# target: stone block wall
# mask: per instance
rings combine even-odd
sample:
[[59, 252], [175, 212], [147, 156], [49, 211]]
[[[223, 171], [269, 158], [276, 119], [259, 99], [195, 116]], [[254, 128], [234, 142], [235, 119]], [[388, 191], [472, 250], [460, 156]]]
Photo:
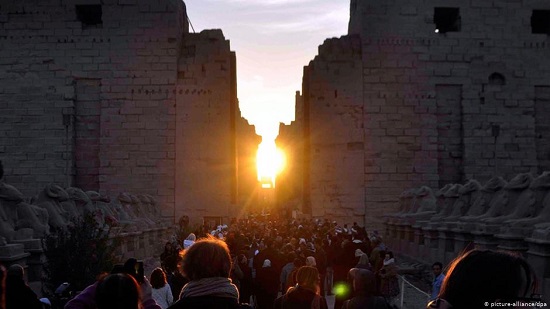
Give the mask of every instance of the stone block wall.
[[[219, 195], [218, 199], [210, 201], [213, 207], [237, 203], [236, 141], [235, 124], [241, 121], [236, 96], [235, 57], [219, 29], [198, 34], [189, 33], [185, 4], [175, 0], [108, 0], [48, 1], [25, 0], [2, 4], [0, 12], [0, 156], [6, 168], [6, 181], [21, 189], [24, 195], [32, 196], [48, 183], [54, 182], [64, 186], [78, 186], [86, 190], [97, 190], [106, 195], [127, 191], [153, 195], [162, 206], [164, 216], [180, 215], [186, 210], [174, 207], [202, 207], [193, 201], [177, 202], [177, 191], [184, 195], [195, 186], [202, 187], [208, 197]], [[192, 185], [182, 183], [176, 175], [190, 172], [199, 166], [201, 176]], [[178, 123], [189, 118], [195, 119], [190, 125]], [[202, 154], [192, 158], [187, 155], [198, 151]]]
[[364, 215], [364, 158], [365, 145], [363, 121], [364, 113], [362, 99], [363, 92], [362, 81], [361, 46], [357, 36], [326, 40], [319, 48], [319, 54], [305, 69], [308, 75], [303, 79], [308, 88], [303, 94], [303, 110], [308, 116], [303, 125], [309, 133], [305, 138], [304, 142], [309, 150], [305, 155], [305, 163], [308, 167], [305, 171], [309, 178], [304, 185], [308, 191], [308, 200], [304, 201], [304, 212], [317, 216], [329, 216], [335, 218], [351, 218]]
[[[306, 98], [324, 98], [323, 106], [312, 103], [309, 112], [310, 124], [324, 123], [338, 131], [338, 122], [347, 123], [346, 116], [335, 111], [344, 106], [336, 97], [327, 95], [326, 87], [315, 88], [313, 81], [326, 78], [327, 83], [363, 92], [357, 100], [363, 111], [364, 166], [356, 165], [357, 169], [364, 169], [364, 193], [355, 193], [357, 200], [364, 194], [365, 222], [379, 225], [378, 215], [397, 210], [397, 197], [407, 187], [424, 185], [440, 187], [449, 182], [460, 182], [473, 178], [485, 181], [495, 174], [507, 178], [522, 172], [537, 172], [548, 168], [548, 152], [543, 121], [550, 115], [545, 105], [550, 74], [550, 63], [547, 59], [549, 35], [536, 24], [548, 22], [536, 18], [537, 13], [550, 11], [550, 4], [542, 1], [481, 1], [475, 2], [447, 1], [412, 1], [399, 0], [382, 2], [351, 0], [348, 36], [338, 39], [342, 45], [351, 37], [358, 35], [361, 49], [362, 82], [358, 85], [344, 81], [339, 70], [347, 70], [348, 64], [337, 59], [327, 60], [334, 69], [327, 74], [318, 72], [316, 62], [331, 52], [320, 47], [319, 54], [305, 73], [302, 91]], [[312, 209], [325, 209], [327, 204], [321, 200], [313, 201], [314, 191], [328, 181], [317, 172], [318, 168], [342, 158], [341, 151], [336, 158], [320, 157], [312, 143], [310, 168]], [[348, 186], [348, 177], [339, 176], [331, 179], [333, 187]], [[340, 135], [334, 143], [343, 144], [357, 142], [353, 135]], [[311, 125], [311, 136], [323, 132]], [[331, 193], [318, 191], [326, 199], [331, 199]], [[337, 209], [344, 210], [341, 205], [331, 204]], [[334, 104], [334, 110], [325, 109]]]
[[175, 1], [131, 1], [122, 5], [115, 1], [85, 1], [61, 3], [51, 1], [25, 1], [1, 7], [6, 17], [0, 24], [2, 71], [1, 82], [2, 130], [7, 137], [0, 141], [7, 171], [7, 180], [29, 195], [36, 194], [35, 190], [51, 182], [59, 183], [67, 186], [77, 184], [87, 190], [99, 190], [108, 195], [127, 190], [153, 194], [159, 198], [159, 204], [173, 208], [173, 192], [174, 162], [174, 108], [177, 56], [187, 24], [182, 18], [186, 14], [183, 3]]
[[183, 45], [178, 65], [178, 80], [176, 104], [177, 113], [176, 136], [177, 151], [176, 170], [176, 204], [184, 206], [177, 208], [176, 217], [186, 214], [191, 217], [231, 217], [239, 213], [236, 208], [237, 185], [234, 167], [236, 163], [236, 127], [235, 123], [240, 116], [236, 111], [237, 100], [235, 91], [236, 75], [236, 63], [235, 54], [230, 51], [229, 44], [220, 30], [211, 30], [189, 35]]

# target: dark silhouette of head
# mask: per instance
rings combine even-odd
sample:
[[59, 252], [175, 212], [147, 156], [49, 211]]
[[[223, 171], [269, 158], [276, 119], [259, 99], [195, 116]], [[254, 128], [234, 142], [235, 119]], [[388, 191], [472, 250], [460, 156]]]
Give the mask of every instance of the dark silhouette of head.
[[1, 159], [0, 162], [0, 180], [1, 180], [3, 179], [4, 171], [3, 165]]
[[200, 239], [192, 246], [183, 252], [182, 267], [183, 274], [190, 280], [196, 280], [213, 277], [224, 277], [228, 278], [230, 274], [231, 265], [231, 258], [227, 244], [223, 241], [208, 235], [207, 238]]
[[439, 276], [442, 272], [443, 266], [441, 262], [435, 262], [434, 264], [433, 262], [432, 269], [435, 277]]
[[97, 286], [95, 299], [98, 309], [137, 309], [140, 303], [140, 288], [136, 280], [132, 276], [121, 273], [111, 274], [100, 280]]
[[319, 292], [320, 281], [320, 277], [317, 268], [310, 266], [303, 266], [298, 269], [296, 276], [296, 280], [298, 285], [304, 288], [317, 292]]
[[361, 295], [372, 296], [376, 294], [376, 278], [373, 272], [369, 270], [363, 269], [358, 269], [354, 272], [353, 281], [353, 287], [354, 291], [357, 295]]
[[500, 300], [511, 300], [528, 297], [535, 293], [537, 288], [536, 277], [530, 265], [520, 256], [504, 252], [485, 250], [472, 250], [460, 256], [452, 262], [450, 268], [442, 286], [439, 297], [445, 300], [452, 305], [454, 309], [468, 309], [485, 308], [484, 303]]
[[151, 285], [153, 288], [157, 289], [161, 288], [165, 286], [167, 282], [166, 275], [162, 269], [160, 268], [156, 268], [152, 271], [150, 279]]
[[23, 280], [24, 276], [24, 269], [21, 265], [17, 264], [14, 264], [10, 266], [7, 271], [7, 277], [10, 277], [15, 278], [19, 280]]

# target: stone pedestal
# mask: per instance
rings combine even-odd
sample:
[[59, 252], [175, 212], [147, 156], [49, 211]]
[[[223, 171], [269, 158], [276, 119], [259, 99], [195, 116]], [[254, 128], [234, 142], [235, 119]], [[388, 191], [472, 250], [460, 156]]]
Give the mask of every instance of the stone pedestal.
[[526, 254], [529, 264], [533, 267], [535, 272], [541, 283], [541, 295], [550, 295], [550, 230], [534, 230], [532, 238], [526, 238], [525, 241], [528, 247]]
[[24, 245], [20, 244], [14, 244], [10, 243], [2, 246], [0, 246], [0, 261], [5, 267], [9, 267], [10, 265], [17, 264], [24, 266], [26, 265], [26, 260], [31, 254], [24, 251]]
[[445, 227], [441, 227], [437, 229], [438, 233], [439, 243], [437, 254], [437, 258], [445, 265], [452, 261], [456, 256], [454, 250], [454, 231], [449, 230]]
[[142, 259], [146, 257], [146, 244], [145, 239], [147, 234], [149, 234], [149, 231], [143, 231], [137, 235], [137, 241], [135, 254], [137, 259]]
[[[160, 245], [163, 251], [164, 245], [164, 243], [169, 240], [172, 235], [171, 234], [171, 230], [170, 228], [166, 228], [164, 229], [159, 229], [157, 233], [158, 233], [157, 239], [161, 241], [157, 241], [157, 245]], [[181, 243], [180, 245], [182, 245]]]
[[29, 253], [26, 264], [28, 265], [27, 273], [28, 281], [42, 281], [43, 273], [43, 266], [46, 261], [44, 250], [41, 239], [31, 239], [27, 240], [22, 240], [14, 241], [14, 243], [20, 244], [24, 246], [24, 251]]
[[475, 229], [472, 233], [476, 247], [480, 249], [487, 249], [496, 250], [498, 246], [498, 240], [494, 236], [500, 232], [501, 225], [497, 224], [491, 224], [479, 223], [475, 225]]
[[403, 223], [398, 223], [397, 226], [397, 240], [396, 245], [395, 247], [397, 252], [406, 253], [405, 248], [407, 240], [406, 229], [406, 225], [402, 224]]
[[460, 255], [464, 252], [466, 248], [471, 247], [473, 248], [474, 244], [474, 237], [471, 233], [470, 231], [464, 230], [462, 228], [460, 224], [457, 224], [452, 230], [454, 234], [454, 252], [455, 256], [459, 256]]
[[428, 256], [429, 252], [425, 245], [425, 237], [423, 229], [422, 231], [422, 226], [423, 226], [422, 222], [418, 222], [412, 226], [413, 231], [414, 235], [414, 244], [412, 248], [411, 254], [414, 256], [424, 260], [429, 257]]
[[398, 246], [398, 227], [392, 219], [388, 219], [385, 224], [386, 228], [386, 233], [387, 233], [385, 241], [387, 245], [391, 248], [397, 248]]
[[415, 232], [413, 228], [410, 224], [407, 223], [404, 227], [405, 233], [405, 238], [403, 244], [403, 252], [408, 255], [410, 256], [414, 256], [413, 251], [415, 251], [416, 246], [415, 239]]
[[529, 248], [528, 244], [525, 241], [525, 237], [520, 234], [500, 234], [495, 236], [496, 241], [497, 239], [498, 244], [497, 248], [501, 250], [509, 251], [510, 252], [517, 253], [525, 257], [527, 252]]
[[424, 235], [424, 245], [426, 252], [428, 262], [429, 261], [439, 261], [437, 255], [438, 251], [439, 241], [438, 231], [435, 229], [428, 226], [422, 228]]
[[140, 232], [132, 232], [128, 233], [121, 233], [121, 239], [120, 237], [122, 252], [122, 260], [125, 261], [129, 258], [138, 258], [136, 254], [139, 250], [139, 244], [138, 235], [142, 233]]
[[476, 248], [483, 249], [489, 249], [493, 250], [497, 249], [498, 245], [498, 242], [492, 233], [488, 233], [477, 231], [473, 231], [472, 234], [474, 238], [474, 241]]

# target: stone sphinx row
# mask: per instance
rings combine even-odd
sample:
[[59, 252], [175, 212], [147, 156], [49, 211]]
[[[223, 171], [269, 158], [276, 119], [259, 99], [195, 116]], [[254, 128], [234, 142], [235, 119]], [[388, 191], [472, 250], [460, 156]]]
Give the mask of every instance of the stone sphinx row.
[[491, 178], [484, 186], [475, 180], [470, 180], [465, 184], [448, 184], [434, 193], [429, 187], [406, 190], [400, 197], [400, 211], [388, 217], [390, 221], [422, 222], [433, 227], [445, 227], [449, 229], [469, 231], [476, 233], [515, 235], [525, 237], [547, 238], [550, 233], [550, 172], [547, 171], [536, 177], [528, 173], [519, 174], [507, 182], [500, 177]]
[[[472, 179], [463, 184], [448, 184], [434, 192], [431, 188], [425, 186], [404, 191], [400, 197], [399, 212], [386, 216], [386, 229], [387, 241], [395, 250], [429, 262], [438, 261], [448, 263], [468, 246], [474, 246], [479, 248], [509, 250], [525, 255], [539, 273], [550, 273], [550, 195], [550, 170], [535, 176], [529, 173], [519, 174], [507, 181], [500, 177], [494, 177], [484, 184]], [[550, 292], [550, 277], [545, 279], [545, 291]]]
[[4, 242], [10, 243], [14, 241], [33, 238], [42, 238], [53, 230], [65, 229], [75, 221], [87, 215], [92, 215], [101, 227], [113, 227], [123, 232], [133, 232], [151, 228], [164, 227], [168, 224], [162, 219], [160, 211], [154, 198], [149, 195], [134, 195], [126, 193], [120, 193], [116, 199], [112, 199], [108, 196], [102, 195], [94, 191], [85, 192], [78, 188], [71, 187], [64, 189], [57, 185], [53, 184], [48, 185], [36, 196], [29, 199], [13, 186], [0, 181], [0, 236]]

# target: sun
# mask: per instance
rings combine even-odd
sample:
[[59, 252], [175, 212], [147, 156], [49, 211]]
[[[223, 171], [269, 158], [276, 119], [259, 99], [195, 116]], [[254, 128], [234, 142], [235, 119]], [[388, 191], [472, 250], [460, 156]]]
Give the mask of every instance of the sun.
[[284, 169], [285, 163], [285, 156], [282, 150], [277, 147], [274, 141], [264, 141], [259, 145], [256, 159], [258, 180], [261, 184], [262, 188], [274, 188], [277, 175]]

